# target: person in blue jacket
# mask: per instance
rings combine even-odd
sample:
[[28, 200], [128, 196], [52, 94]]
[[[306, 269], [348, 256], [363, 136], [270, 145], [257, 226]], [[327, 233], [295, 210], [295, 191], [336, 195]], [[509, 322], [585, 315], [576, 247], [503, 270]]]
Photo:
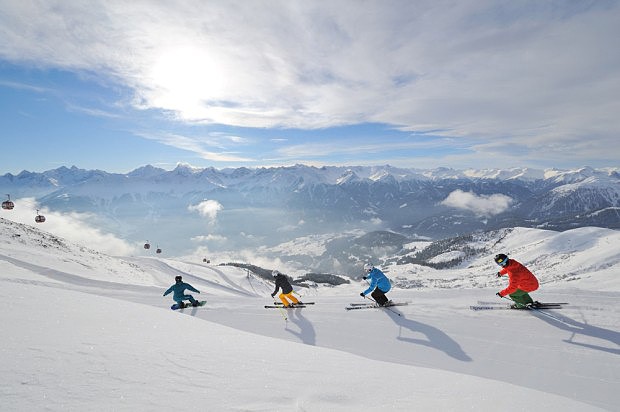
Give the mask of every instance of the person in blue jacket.
[[372, 291], [371, 296], [380, 306], [385, 306], [391, 302], [385, 294], [391, 289], [391, 284], [389, 280], [382, 271], [374, 267], [373, 265], [366, 263], [363, 270], [368, 274], [362, 278], [370, 281], [369, 288], [359, 294], [364, 297]]
[[189, 290], [197, 293], [201, 293], [199, 291], [189, 284], [182, 281], [182, 276], [176, 276], [175, 281], [176, 283], [169, 288], [163, 295], [164, 296], [168, 295], [169, 293], [173, 292], [173, 299], [181, 308], [185, 307], [184, 300], [189, 300], [192, 306], [198, 306], [199, 302], [191, 295], [185, 294], [185, 290]]

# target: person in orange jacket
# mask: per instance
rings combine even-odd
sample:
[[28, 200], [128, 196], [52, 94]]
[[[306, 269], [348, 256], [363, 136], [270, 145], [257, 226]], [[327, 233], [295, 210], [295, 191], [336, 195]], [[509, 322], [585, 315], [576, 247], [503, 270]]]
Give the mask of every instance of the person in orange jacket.
[[513, 259], [509, 259], [507, 255], [503, 254], [497, 254], [494, 259], [497, 264], [503, 268], [497, 274], [498, 278], [507, 274], [509, 278], [509, 286], [496, 294], [501, 297], [508, 295], [515, 303], [514, 308], [524, 308], [528, 305], [533, 305], [538, 304], [530, 297], [529, 292], [536, 291], [539, 287], [539, 283], [537, 279], [524, 265]]

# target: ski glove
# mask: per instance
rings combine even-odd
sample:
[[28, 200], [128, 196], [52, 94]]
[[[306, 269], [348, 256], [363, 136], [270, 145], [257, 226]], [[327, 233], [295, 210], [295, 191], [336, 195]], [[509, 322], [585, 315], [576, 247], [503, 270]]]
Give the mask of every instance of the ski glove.
[[495, 294], [501, 298], [503, 298], [503, 297], [500, 292], [498, 292]]
[[365, 297], [364, 293], [363, 292], [361, 293], [360, 294], [361, 297]]
[[368, 278], [364, 276], [362, 279], [365, 280]]
[[498, 271], [496, 276], [499, 278], [502, 276], [500, 272], [499, 273]]
[[272, 293], [271, 296], [272, 298], [276, 295]]

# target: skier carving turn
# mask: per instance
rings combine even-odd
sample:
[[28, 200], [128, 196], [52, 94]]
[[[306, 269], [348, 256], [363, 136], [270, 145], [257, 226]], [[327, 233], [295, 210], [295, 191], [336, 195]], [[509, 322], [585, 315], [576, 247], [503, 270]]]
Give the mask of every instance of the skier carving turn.
[[362, 278], [369, 281], [369, 287], [364, 291], [360, 293], [360, 296], [364, 297], [369, 293], [371, 293], [372, 298], [376, 301], [379, 306], [386, 306], [391, 302], [385, 294], [392, 288], [389, 280], [382, 271], [376, 268], [371, 263], [365, 263], [364, 268], [367, 275]]
[[512, 308], [519, 309], [523, 309], [530, 305], [535, 305], [539, 302], [534, 302], [529, 293], [538, 289], [539, 283], [537, 279], [524, 265], [513, 259], [509, 259], [506, 254], [497, 254], [494, 259], [497, 264], [503, 268], [497, 274], [497, 278], [508, 274], [509, 280], [509, 284], [505, 289], [495, 294], [501, 297], [508, 295], [515, 303]]

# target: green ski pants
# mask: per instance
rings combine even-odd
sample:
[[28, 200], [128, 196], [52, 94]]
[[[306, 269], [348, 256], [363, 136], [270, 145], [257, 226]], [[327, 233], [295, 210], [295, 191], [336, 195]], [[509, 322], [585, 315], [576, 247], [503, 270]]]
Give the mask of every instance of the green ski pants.
[[533, 303], [533, 300], [528, 293], [522, 290], [518, 289], [515, 292], [509, 295], [512, 300], [518, 305], [520, 305], [525, 306], [526, 304]]

